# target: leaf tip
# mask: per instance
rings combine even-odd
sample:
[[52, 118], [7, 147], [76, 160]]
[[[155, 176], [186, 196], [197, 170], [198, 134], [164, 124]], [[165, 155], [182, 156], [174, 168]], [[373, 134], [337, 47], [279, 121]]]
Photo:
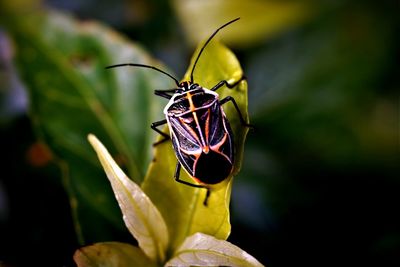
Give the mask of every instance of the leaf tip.
[[98, 141], [97, 137], [93, 134], [91, 133], [90, 132], [87, 136], [88, 141], [93, 145], [94, 142]]
[[87, 139], [93, 148], [98, 154], [100, 152], [98, 151], [102, 151], [106, 150], [104, 146], [100, 141], [94, 134], [90, 133], [87, 135]]

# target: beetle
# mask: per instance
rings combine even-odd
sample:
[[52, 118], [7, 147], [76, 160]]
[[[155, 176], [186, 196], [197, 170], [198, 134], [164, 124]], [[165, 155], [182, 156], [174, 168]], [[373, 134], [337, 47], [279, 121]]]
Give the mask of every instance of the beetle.
[[[224, 86], [232, 89], [245, 79], [244, 75], [231, 85], [224, 79], [210, 89], [205, 88], [194, 82], [194, 71], [201, 54], [212, 39], [221, 29], [240, 19], [236, 18], [219, 27], [207, 40], [198, 53], [190, 74], [190, 80], [180, 82], [170, 74], [156, 67], [148, 65], [135, 63], [127, 63], [108, 66], [107, 68], [126, 66], [149, 68], [165, 74], [175, 81], [177, 88], [164, 90], [154, 90], [155, 95], [168, 99], [169, 101], [164, 110], [165, 119], [151, 123], [151, 128], [163, 137], [155, 146], [171, 138], [177, 161], [174, 177], [176, 181], [189, 186], [200, 188], [206, 188], [207, 192], [203, 203], [206, 207], [210, 193], [210, 189], [224, 181], [231, 175], [234, 165], [234, 139], [230, 124], [225, 114], [222, 106], [228, 102], [232, 102], [243, 126], [252, 127], [244, 119], [234, 98], [230, 96], [220, 99], [217, 90]], [[190, 182], [180, 179], [181, 166], [196, 183]], [[170, 136], [156, 127], [166, 124], [168, 125]]]

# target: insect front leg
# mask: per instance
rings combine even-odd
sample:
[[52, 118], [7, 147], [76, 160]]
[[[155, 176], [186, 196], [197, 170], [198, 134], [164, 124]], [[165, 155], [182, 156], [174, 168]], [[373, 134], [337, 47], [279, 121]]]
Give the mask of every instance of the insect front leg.
[[178, 182], [186, 185], [189, 186], [197, 188], [202, 188], [207, 189], [206, 196], [203, 202], [203, 205], [206, 206], [207, 206], [208, 202], [208, 199], [210, 195], [210, 189], [205, 186], [197, 184], [194, 184], [180, 179], [180, 175], [181, 165], [178, 161], [177, 163], [174, 176], [176, 182]]
[[239, 116], [241, 122], [243, 126], [251, 128], [253, 128], [253, 126], [252, 125], [247, 123], [244, 119], [238, 106], [235, 100], [232, 96], [228, 96], [219, 101], [220, 105], [222, 105], [230, 101], [233, 103], [236, 110]]
[[174, 89], [159, 90], [155, 90], [154, 93], [156, 95], [167, 99], [171, 99], [172, 97], [172, 95], [170, 95], [175, 93], [177, 89], [176, 88]]
[[232, 84], [230, 84], [225, 80], [223, 80], [221, 81], [212, 88], [209, 90], [215, 91], [225, 85], [226, 86], [230, 89], [231, 89], [238, 85], [242, 80], [246, 80], [247, 78], [243, 75], [239, 80]]
[[163, 139], [153, 144], [153, 146], [155, 146], [166, 141], [170, 139], [169, 135], [163, 132], [157, 128], [158, 126], [163, 125], [167, 123], [167, 120], [165, 119], [163, 120], [151, 123], [151, 128], [158, 133], [163, 136]]

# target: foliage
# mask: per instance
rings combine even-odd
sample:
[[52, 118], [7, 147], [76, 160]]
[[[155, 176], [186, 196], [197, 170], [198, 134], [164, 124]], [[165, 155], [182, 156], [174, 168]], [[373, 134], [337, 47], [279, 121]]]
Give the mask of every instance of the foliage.
[[[176, 223], [184, 226], [189, 217], [182, 213], [190, 203], [179, 202], [180, 197], [189, 197], [192, 204], [205, 192], [176, 185], [171, 176], [155, 172], [155, 163], [168, 165], [172, 174], [175, 161], [167, 144], [152, 151], [155, 135], [148, 126], [154, 121], [162, 119], [162, 110], [167, 102], [152, 95], [154, 89], [166, 89], [175, 86], [167, 76], [147, 70], [134, 68], [104, 70], [107, 65], [134, 61], [153, 65], [182, 77], [194, 48], [218, 26], [239, 15], [242, 19], [217, 35], [234, 50], [244, 70], [249, 86], [249, 113], [255, 129], [248, 137], [240, 171], [230, 185], [232, 190], [213, 192], [211, 200], [232, 208], [217, 214], [222, 224], [221, 231], [202, 229], [220, 240], [226, 238], [268, 265], [283, 266], [296, 264], [319, 265], [329, 259], [332, 266], [346, 261], [358, 265], [368, 264], [398, 266], [397, 249], [399, 245], [398, 220], [395, 214], [399, 186], [398, 143], [398, 101], [399, 97], [398, 60], [400, 41], [397, 32], [399, 23], [397, 7], [392, 1], [179, 1], [63, 1], [19, 0], [0, 2], [0, 142], [6, 154], [2, 162], [5, 171], [0, 180], [0, 262], [14, 266], [23, 266], [36, 262], [46, 265], [73, 265], [71, 256], [80, 245], [116, 240], [128, 244], [119, 252], [143, 255], [124, 224], [111, 188], [86, 138], [88, 132], [94, 133], [104, 144], [123, 171], [138, 184], [151, 175], [142, 185], [143, 190], [156, 204], [172, 236], [165, 257], [170, 258], [190, 233], [195, 234], [192, 224], [182, 230], [172, 227]], [[163, 184], [167, 185], [169, 198], [176, 188], [183, 188], [171, 200], [180, 216], [170, 216], [162, 195], [150, 189]], [[198, 71], [214, 59], [205, 53]], [[195, 79], [210, 88], [215, 81], [207, 81], [195, 74]], [[115, 245], [107, 242], [105, 251], [114, 251]], [[28, 248], [21, 257], [21, 243]], [[204, 216], [196, 216], [195, 221], [205, 220]], [[169, 69], [153, 58], [160, 58]], [[160, 155], [170, 154], [161, 162]], [[222, 96], [232, 92], [221, 90]]]
[[[168, 226], [172, 231], [167, 230], [167, 225], [157, 208], [144, 192], [132, 181], [125, 175], [112, 158], [106, 149], [94, 135], [89, 135], [88, 139], [96, 151], [111, 184], [121, 209], [126, 226], [138, 241], [140, 250], [125, 243], [100, 243], [79, 249], [75, 254], [74, 258], [79, 267], [112, 266], [147, 266], [151, 265], [180, 266], [262, 266], [259, 262], [246, 252], [226, 241], [218, 239], [200, 231], [214, 227], [220, 225], [215, 221], [218, 217], [214, 218], [216, 211], [229, 208], [220, 205], [215, 201], [209, 204], [200, 211], [202, 215], [208, 218], [207, 223], [193, 220], [186, 223], [195, 231], [199, 231], [193, 234], [184, 229], [184, 241], [176, 248], [172, 247], [169, 251], [170, 258], [166, 262], [167, 247], [174, 238], [183, 236], [175, 233], [182, 230], [181, 225], [177, 224]], [[198, 213], [199, 205], [191, 205], [192, 207], [186, 210], [175, 210], [170, 208], [170, 216], [182, 217], [180, 213]], [[155, 163], [156, 167], [152, 168], [165, 175], [165, 170], [171, 169], [167, 165]], [[164, 189], [161, 183], [151, 190], [159, 192]], [[168, 195], [178, 192], [165, 191], [165, 199], [169, 199]], [[229, 201], [229, 199], [222, 198], [222, 201]], [[186, 201], [182, 197], [179, 201]], [[153, 179], [150, 175], [148, 179]], [[162, 203], [158, 202], [158, 207]], [[126, 254], [126, 250], [131, 251]], [[199, 204], [203, 205], [201, 200]]]

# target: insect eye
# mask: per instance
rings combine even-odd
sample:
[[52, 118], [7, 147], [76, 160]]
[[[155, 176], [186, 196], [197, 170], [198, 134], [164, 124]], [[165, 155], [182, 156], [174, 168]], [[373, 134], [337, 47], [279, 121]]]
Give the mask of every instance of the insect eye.
[[194, 89], [198, 87], [198, 84], [191, 84], [190, 87], [190, 89]]

